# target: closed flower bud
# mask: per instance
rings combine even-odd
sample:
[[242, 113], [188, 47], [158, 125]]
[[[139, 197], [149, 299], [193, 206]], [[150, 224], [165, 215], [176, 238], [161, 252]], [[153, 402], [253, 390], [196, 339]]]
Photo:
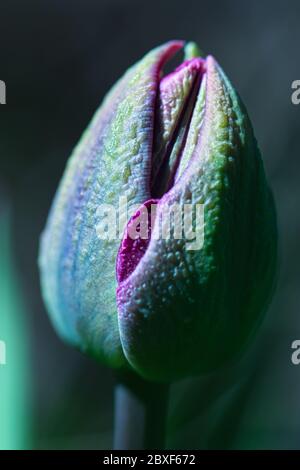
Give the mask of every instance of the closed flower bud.
[[[186, 59], [175, 71], [164, 76], [161, 70], [170, 57], [184, 45], [179, 41], [172, 41], [150, 52], [127, 72], [108, 94], [69, 161], [55, 198], [41, 242], [40, 261], [42, 290], [50, 315], [57, 330], [68, 342], [114, 367], [130, 367], [147, 379], [162, 381], [208, 372], [227, 363], [243, 350], [257, 328], [269, 303], [273, 289], [276, 270], [276, 220], [273, 199], [266, 181], [263, 165], [247, 112], [232, 85], [213, 57], [199, 58], [194, 45], [186, 45]], [[104, 236], [99, 227], [102, 215], [98, 208], [116, 208], [117, 216], [111, 218], [114, 229], [124, 216], [119, 198], [126, 200], [128, 211], [125, 215], [126, 226], [121, 230], [121, 236]]]

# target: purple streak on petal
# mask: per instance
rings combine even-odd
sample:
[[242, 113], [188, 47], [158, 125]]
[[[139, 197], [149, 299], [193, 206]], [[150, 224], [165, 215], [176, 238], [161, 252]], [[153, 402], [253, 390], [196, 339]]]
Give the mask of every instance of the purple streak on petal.
[[[153, 212], [153, 206], [156, 206], [158, 200], [150, 199], [141, 206], [130, 219], [127, 225], [121, 245], [117, 256], [116, 269], [117, 279], [118, 283], [123, 282], [134, 270], [146, 251], [147, 248], [150, 241], [152, 228], [151, 209]], [[137, 229], [140, 229], [141, 218], [141, 212], [142, 208], [146, 208], [148, 217], [147, 216], [146, 238], [142, 238], [141, 236], [133, 238], [130, 234], [130, 230], [138, 217], [140, 220], [136, 226]]]

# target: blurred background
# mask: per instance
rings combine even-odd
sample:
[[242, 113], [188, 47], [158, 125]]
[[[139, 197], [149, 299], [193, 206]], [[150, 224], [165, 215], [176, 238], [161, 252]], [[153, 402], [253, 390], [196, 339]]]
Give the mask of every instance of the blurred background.
[[280, 271], [277, 291], [262, 328], [253, 346], [238, 364], [217, 374], [176, 383], [172, 387], [168, 425], [168, 448], [191, 448], [300, 449], [300, 368], [291, 363], [291, 342], [300, 338], [299, 240], [300, 220], [297, 204], [300, 194], [300, 150], [299, 135], [300, 107], [291, 104], [291, 82], [300, 78], [298, 47], [300, 40], [300, 4], [297, 0], [248, 2], [234, 0], [218, 1], [171, 0], [144, 2], [139, 0], [32, 1], [0, 0], [0, 77], [7, 85], [7, 104], [0, 108], [0, 340], [5, 339], [7, 347], [7, 366], [0, 366], [0, 448], [69, 449], [104, 449], [112, 446], [113, 400], [113, 375], [111, 371], [64, 345], [52, 330], [41, 298], [37, 265], [38, 242], [52, 199], [70, 153], [108, 89], [125, 70], [151, 48], [169, 39], [178, 38], [195, 40], [204, 52], [215, 56], [237, 88], [247, 106], [263, 154], [267, 174], [275, 195], [280, 233]]

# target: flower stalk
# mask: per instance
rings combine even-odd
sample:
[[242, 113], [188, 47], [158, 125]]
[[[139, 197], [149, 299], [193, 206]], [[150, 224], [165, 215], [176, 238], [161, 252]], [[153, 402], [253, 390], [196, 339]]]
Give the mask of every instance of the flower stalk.
[[156, 450], [165, 448], [166, 426], [168, 406], [169, 388], [169, 384], [160, 384], [147, 381], [143, 379], [133, 372], [129, 372], [116, 375], [115, 397], [114, 441], [113, 446], [115, 450]]

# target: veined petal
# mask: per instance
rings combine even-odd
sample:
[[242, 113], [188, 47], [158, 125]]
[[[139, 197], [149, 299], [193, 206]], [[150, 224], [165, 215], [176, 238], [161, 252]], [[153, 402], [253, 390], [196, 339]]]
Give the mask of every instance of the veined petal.
[[[189, 129], [189, 133], [174, 186], [158, 201], [156, 217], [150, 241], [143, 256], [118, 286], [117, 292], [121, 340], [126, 357], [130, 363], [141, 375], [151, 380], [167, 381], [190, 375], [207, 372], [228, 362], [242, 350], [257, 327], [267, 306], [274, 286], [276, 258], [276, 221], [272, 196], [267, 185], [260, 155], [248, 116], [239, 98], [226, 76], [213, 58], [209, 56], [206, 61], [206, 72], [203, 78]], [[195, 211], [196, 204], [204, 204], [204, 243], [201, 249], [190, 250], [188, 239], [162, 239], [158, 232], [160, 227], [159, 221], [173, 204], [191, 204]]]
[[129, 209], [134, 204], [141, 203], [149, 197], [154, 118], [154, 112], [160, 72], [164, 62], [182, 46], [181, 41], [173, 41], [151, 51], [139, 62], [130, 69], [107, 96], [68, 162], [66, 170], [57, 192], [45, 230], [42, 237], [39, 261], [43, 294], [53, 322], [58, 331], [67, 341], [83, 350], [87, 351], [113, 366], [119, 366], [125, 362], [119, 336], [116, 305], [115, 261], [120, 241], [117, 236], [111, 240], [98, 239], [97, 228], [100, 217], [98, 211], [99, 205], [110, 204], [117, 208], [120, 195], [127, 197]]

